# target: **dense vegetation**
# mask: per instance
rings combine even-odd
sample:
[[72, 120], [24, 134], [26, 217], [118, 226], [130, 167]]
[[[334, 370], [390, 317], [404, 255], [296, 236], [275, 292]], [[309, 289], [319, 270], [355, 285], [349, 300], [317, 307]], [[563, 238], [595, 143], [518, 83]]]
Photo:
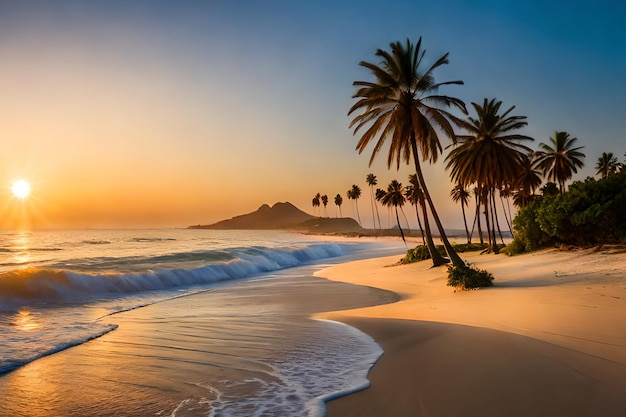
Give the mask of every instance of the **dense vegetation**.
[[567, 192], [554, 194], [548, 193], [536, 199], [521, 210], [514, 220], [515, 236], [513, 241], [506, 249], [507, 254], [515, 254], [534, 250], [553, 245], [563, 244], [581, 246], [589, 246], [605, 243], [617, 243], [626, 244], [626, 170], [598, 180], [589, 178], [583, 182], [573, 182]]

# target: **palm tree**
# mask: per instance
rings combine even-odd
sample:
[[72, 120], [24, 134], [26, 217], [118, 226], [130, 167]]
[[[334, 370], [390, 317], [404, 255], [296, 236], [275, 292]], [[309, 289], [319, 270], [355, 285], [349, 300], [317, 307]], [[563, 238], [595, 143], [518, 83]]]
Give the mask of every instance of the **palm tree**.
[[324, 213], [325, 217], [329, 217], [327, 215], [327, 210], [326, 210], [328, 202], [328, 196], [326, 195], [322, 195], [321, 198], [322, 203], [324, 207]]
[[[358, 89], [352, 97], [359, 100], [349, 109], [348, 116], [361, 109], [362, 113], [354, 117], [350, 125], [356, 135], [362, 129], [366, 129], [355, 147], [359, 153], [363, 152], [371, 142], [375, 142], [370, 161], [370, 166], [389, 138], [389, 149], [387, 159], [388, 168], [395, 162], [398, 168], [402, 162], [409, 164], [412, 158], [421, 188], [439, 231], [448, 255], [455, 266], [464, 267], [464, 262], [453, 249], [448, 240], [425, 182], [420, 165], [419, 156], [425, 161], [436, 162], [442, 148], [437, 131], [441, 131], [454, 142], [456, 138], [451, 122], [459, 119], [440, 107], [454, 106], [466, 113], [465, 104], [460, 99], [438, 94], [439, 87], [451, 84], [463, 84], [461, 80], [436, 83], [433, 73], [439, 67], [448, 63], [448, 53], [445, 54], [424, 70], [422, 65], [425, 52], [421, 47], [421, 36], [415, 46], [408, 38], [404, 46], [400, 41], [390, 44], [390, 52], [378, 49], [375, 55], [383, 60], [379, 65], [363, 61], [359, 65], [371, 71], [375, 78], [375, 82], [356, 81], [352, 84]], [[442, 264], [435, 251], [430, 253], [435, 266]], [[432, 241], [432, 236], [428, 233], [427, 240]], [[434, 248], [434, 244], [427, 246]]]
[[334, 201], [339, 211], [339, 216], [342, 217], [341, 210], [341, 206], [343, 202], [343, 199], [341, 195], [339, 194], [337, 194], [334, 199]]
[[401, 183], [394, 179], [388, 186], [387, 190], [384, 196], [382, 197], [381, 202], [384, 206], [393, 207], [395, 208], [396, 219], [399, 230], [404, 243], [406, 244], [406, 240], [401, 225], [398, 213], [398, 207], [402, 207], [406, 201], [404, 193], [404, 188]]
[[465, 208], [468, 204], [470, 198], [470, 194], [460, 182], [451, 190], [451, 197], [454, 202], [460, 202], [461, 204], [463, 218], [466, 231], [467, 241], [467, 245], [471, 244], [471, 236], [468, 227], [466, 217]]
[[601, 175], [601, 178], [605, 178], [620, 171], [621, 165], [616, 157], [611, 152], [607, 153], [603, 152], [601, 157], [599, 157], [595, 167], [597, 171], [596, 170], [596, 175]]
[[480, 187], [486, 195], [484, 200], [490, 251], [497, 251], [496, 240], [496, 232], [499, 228], [495, 198], [495, 191], [515, 182], [522, 159], [532, 150], [520, 142], [534, 140], [528, 136], [510, 132], [521, 128], [527, 124], [525, 116], [511, 116], [514, 106], [500, 114], [500, 109], [502, 102], [494, 98], [488, 101], [485, 97], [482, 105], [471, 102], [478, 118], [468, 117], [466, 121], [460, 121], [460, 126], [467, 131], [469, 135], [458, 135], [458, 141], [447, 157], [448, 162], [446, 168], [450, 169], [452, 179], [464, 187], [474, 184]]
[[320, 194], [318, 193], [313, 197], [312, 201], [312, 205], [314, 209], [314, 215], [315, 213], [315, 208], [319, 208], [320, 206]]
[[371, 201], [372, 213], [374, 228], [376, 228], [376, 218], [374, 218], [374, 211], [376, 211], [376, 215], [378, 219], [379, 230], [381, 227], [380, 222], [380, 218], [377, 205], [374, 194], [374, 186], [377, 185], [377, 180], [376, 176], [372, 173], [371, 173], [366, 176], [366, 181], [370, 188], [370, 195]]
[[419, 206], [423, 209], [425, 220], [427, 223], [427, 214], [425, 206], [424, 195], [419, 185], [417, 177], [414, 173], [409, 176], [409, 183], [411, 184], [405, 187], [405, 195], [407, 199], [411, 204], [415, 206], [417, 220], [421, 235], [422, 239], [423, 245], [426, 246], [426, 242], [425, 237], [424, 230], [419, 214]]
[[517, 180], [514, 185], [515, 191], [513, 194], [513, 202], [516, 207], [521, 208], [525, 207], [528, 204], [536, 197], [534, 193], [537, 188], [541, 185], [542, 181], [541, 175], [537, 168], [536, 163], [532, 160], [534, 153], [530, 153], [521, 161], [520, 170], [517, 176]]
[[[378, 188], [377, 188], [375, 192], [375, 200], [378, 202], [380, 202], [385, 195], [386, 194], [385, 190]], [[387, 219], [388, 217], [388, 228], [390, 228], [389, 217], [390, 210], [389, 209]], [[382, 225], [381, 228], [382, 230]]]
[[347, 193], [347, 197], [350, 199], [354, 200], [355, 204], [355, 209], [357, 216], [359, 224], [360, 225], [362, 225], [358, 208], [358, 199], [360, 198], [361, 194], [361, 190], [359, 186], [355, 184], [354, 183], [352, 187]]
[[543, 173], [546, 178], [555, 182], [559, 185], [559, 191], [563, 194], [565, 186], [565, 181], [569, 180], [584, 164], [582, 160], [585, 156], [580, 150], [585, 146], [574, 147], [575, 143], [578, 139], [570, 136], [567, 132], [557, 131], [553, 137], [549, 138], [552, 146], [541, 142], [539, 146], [541, 150], [536, 153], [538, 167], [543, 170]]

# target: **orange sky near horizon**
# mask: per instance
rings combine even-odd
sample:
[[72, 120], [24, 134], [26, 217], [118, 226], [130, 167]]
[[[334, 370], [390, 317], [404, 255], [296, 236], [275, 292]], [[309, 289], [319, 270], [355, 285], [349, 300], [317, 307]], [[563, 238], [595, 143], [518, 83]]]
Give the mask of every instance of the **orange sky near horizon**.
[[[528, 116], [529, 127], [520, 132], [536, 138], [534, 148], [557, 130], [565, 130], [580, 140], [588, 156], [578, 179], [594, 174], [593, 165], [602, 150], [623, 156], [622, 127], [618, 116], [626, 105], [621, 79], [626, 64], [618, 59], [626, 39], [623, 28], [612, 20], [616, 13], [594, 11], [590, 19], [578, 5], [567, 15], [558, 8], [541, 6], [544, 13], [539, 17], [530, 3], [512, 7], [485, 0], [469, 7], [462, 1], [446, 0], [450, 5], [389, 2], [384, 10], [358, 2], [300, 3], [279, 0], [270, 4], [251, 2], [214, 2], [90, 1], [60, 0], [53, 5], [45, 2], [0, 2], [0, 231], [21, 228], [91, 228], [178, 227], [211, 223], [255, 210], [263, 204], [289, 201], [312, 215], [311, 199], [318, 192], [329, 196], [328, 216], [335, 216], [334, 195], [343, 195], [342, 215], [356, 217], [345, 192], [355, 183], [364, 190], [358, 206], [365, 227], [373, 227], [365, 176], [372, 171], [384, 189], [392, 178], [406, 184], [411, 167], [387, 170], [384, 154], [368, 168], [369, 153], [358, 156], [347, 116], [356, 80], [371, 80], [371, 75], [357, 64], [362, 60], [376, 61], [375, 51], [396, 40], [423, 36], [428, 60], [450, 51], [450, 64], [441, 68], [436, 81], [464, 80], [465, 86], [450, 86], [441, 91], [469, 102], [496, 96], [506, 108], [516, 104], [515, 114]], [[426, 166], [425, 175], [446, 228], [463, 228], [460, 208], [448, 198], [452, 186], [443, 166], [444, 154], [436, 166]], [[569, 33], [553, 32], [550, 17], [568, 20], [574, 28], [581, 19], [599, 24]], [[20, 202], [9, 192], [12, 182], [24, 178], [32, 184], [32, 196]], [[468, 18], [492, 22], [469, 34], [461, 30]], [[432, 16], [415, 25], [414, 13]], [[566, 76], [554, 71], [560, 64], [571, 70]], [[595, 74], [592, 88], [582, 81]], [[408, 208], [407, 216], [415, 227], [414, 212]], [[586, 102], [583, 115], [579, 100]], [[444, 17], [451, 24], [439, 25]]]

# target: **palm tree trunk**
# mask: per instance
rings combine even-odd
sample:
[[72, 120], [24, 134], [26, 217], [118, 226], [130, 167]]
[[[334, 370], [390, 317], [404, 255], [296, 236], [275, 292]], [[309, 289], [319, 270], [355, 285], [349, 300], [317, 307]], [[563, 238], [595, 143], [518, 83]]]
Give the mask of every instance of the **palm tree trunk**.
[[425, 242], [424, 232], [420, 218], [417, 203], [415, 206], [417, 220], [421, 235], [424, 247], [425, 245], [426, 247], [426, 240]]
[[[374, 206], [376, 211], [377, 221], [378, 219], [379, 230], [383, 229], [382, 228], [378, 207], [376, 199], [374, 197]], [[373, 187], [372, 188], [373, 190]]]
[[481, 203], [484, 207], [484, 213], [487, 232], [488, 238], [488, 251], [491, 251], [493, 246], [492, 236], [491, 229], [491, 224], [489, 216], [489, 209], [488, 198], [485, 198], [481, 196]]
[[374, 186], [370, 185], [370, 199], [372, 215], [373, 221], [374, 229], [376, 229], [376, 219], [374, 216], [374, 194], [373, 187]]
[[480, 195], [477, 195], [476, 201], [476, 205], [475, 222], [477, 225], [480, 243], [482, 245], [484, 245], [484, 239], [483, 234], [480, 217]]
[[509, 222], [509, 217], [507, 214], [506, 208], [504, 204], [504, 199], [500, 194], [501, 205], [502, 205], [506, 223], [512, 236], [512, 228], [510, 220]]
[[400, 209], [402, 213], [404, 218], [407, 225], [407, 229], [409, 234], [410, 234], [410, 225], [407, 217], [404, 211], [402, 206], [400, 206]]
[[470, 243], [473, 237], [473, 233], [475, 229], [476, 225], [477, 218], [475, 214], [474, 218], [471, 231], [470, 232]]
[[395, 211], [396, 215], [397, 223], [402, 239], [405, 244], [406, 247], [407, 245], [404, 233], [400, 223], [400, 220], [398, 214], [398, 209], [396, 205], [395, 207]]
[[463, 202], [461, 202], [461, 203], [463, 218], [466, 232], [467, 240], [468, 238], [467, 243], [468, 245], [471, 244], [471, 238], [468, 227], [466, 219], [466, 215]]
[[420, 206], [422, 209], [424, 221], [424, 225], [426, 238], [426, 245], [431, 255], [431, 258], [433, 262], [433, 267], [437, 267], [446, 263], [446, 261], [436, 248], [432, 238], [432, 234], [430, 229], [426, 204], [424, 201], [420, 201]]
[[411, 142], [413, 157], [420, 186], [422, 187], [425, 199], [428, 202], [431, 213], [432, 214], [438, 229], [445, 248], [448, 255], [454, 266], [460, 268], [465, 267], [465, 263], [459, 256], [448, 241], [445, 231], [437, 213], [425, 182], [419, 162], [417, 146], [414, 133], [412, 131], [411, 136]]
[[359, 212], [358, 207], [358, 199], [354, 199], [355, 203], [356, 211], [359, 224], [362, 228], [362, 223], [361, 221]]
[[488, 211], [489, 211], [491, 225], [490, 238], [490, 244], [492, 252], [497, 253], [496, 229], [496, 218], [494, 214], [494, 205], [491, 201], [495, 202], [494, 193], [493, 189], [489, 191], [487, 197], [487, 201], [486, 203], [489, 207]]
[[511, 235], [513, 235], [512, 223], [513, 219], [511, 209], [510, 201], [511, 195], [508, 195], [510, 196], [506, 198], [509, 217], [511, 224], [510, 223], [511, 229]]
[[[502, 244], [504, 244], [504, 241], [499, 222], [497, 211], [497, 205], [495, 195], [495, 189], [492, 195], [492, 199], [493, 211], [495, 218], [495, 224], [497, 228], [498, 234], [500, 237]], [[497, 245], [496, 248], [497, 250]]]

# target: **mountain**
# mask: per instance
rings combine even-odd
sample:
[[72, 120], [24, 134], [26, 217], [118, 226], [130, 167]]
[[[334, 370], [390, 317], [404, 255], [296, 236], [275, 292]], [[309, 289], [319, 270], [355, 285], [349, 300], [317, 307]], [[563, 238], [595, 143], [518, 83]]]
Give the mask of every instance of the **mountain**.
[[247, 214], [241, 215], [209, 225], [198, 225], [188, 227], [194, 229], [289, 229], [294, 228], [299, 224], [308, 220], [314, 219], [314, 217], [302, 211], [289, 202], [278, 202], [271, 207], [265, 203], [255, 211]]

